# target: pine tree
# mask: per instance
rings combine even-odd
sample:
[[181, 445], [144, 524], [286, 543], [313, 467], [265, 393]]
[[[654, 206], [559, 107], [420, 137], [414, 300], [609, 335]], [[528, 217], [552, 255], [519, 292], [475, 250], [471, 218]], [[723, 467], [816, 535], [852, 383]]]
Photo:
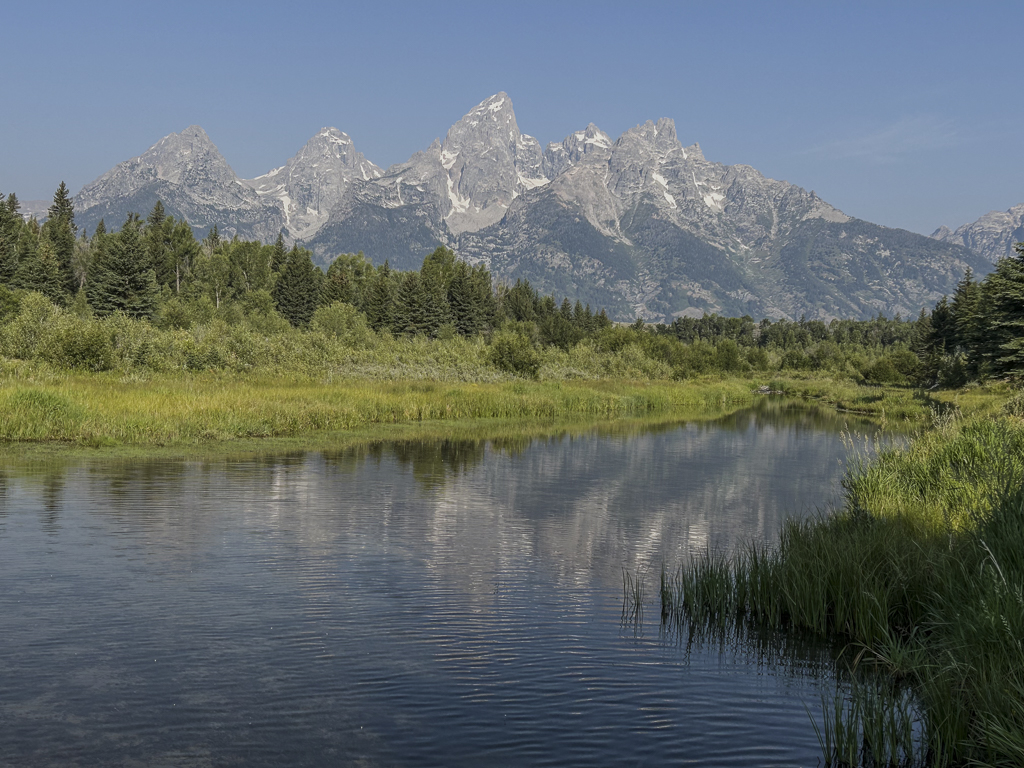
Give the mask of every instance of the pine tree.
[[5, 201], [0, 194], [0, 284], [10, 284], [18, 268], [18, 243], [21, 233], [22, 221], [17, 212], [17, 199], [12, 195]]
[[272, 293], [279, 312], [294, 326], [307, 326], [317, 308], [322, 274], [312, 261], [311, 254], [308, 250], [293, 246]]
[[530, 322], [537, 318], [537, 294], [530, 284], [528, 280], [517, 280], [515, 284], [503, 297], [502, 308], [506, 316], [513, 320]]
[[208, 252], [212, 252], [218, 248], [221, 244], [221, 239], [219, 235], [219, 230], [216, 223], [210, 230], [202, 242], [202, 246], [206, 248]]
[[283, 231], [279, 231], [279, 233], [273, 247], [274, 251], [270, 266], [272, 271], [275, 276], [279, 275], [283, 268], [287, 260], [287, 251], [283, 235]]
[[196, 240], [192, 229], [184, 219], [175, 222], [170, 238], [169, 262], [173, 269], [173, 286], [175, 294], [181, 294], [182, 283], [190, 277], [195, 262], [201, 252], [201, 246]]
[[489, 271], [482, 264], [471, 268], [463, 262], [458, 262], [448, 289], [448, 299], [452, 321], [459, 333], [465, 336], [473, 336], [486, 330], [493, 323], [496, 305]]
[[62, 283], [62, 293], [73, 295], [79, 285], [74, 273], [73, 265], [77, 227], [74, 221], [74, 205], [65, 183], [62, 181], [54, 195], [53, 202], [48, 211], [48, 218], [42, 229], [42, 236], [50, 241], [58, 266], [59, 279]]
[[156, 278], [143, 238], [141, 221], [136, 214], [130, 214], [119, 234], [106, 236], [106, 247], [101, 255], [97, 254], [93, 266], [92, 274], [86, 285], [86, 293], [89, 303], [99, 316], [106, 316], [120, 311], [133, 318], [148, 318], [152, 316], [158, 294]]
[[974, 280], [972, 270], [968, 267], [963, 278], [958, 284], [950, 305], [954, 334], [954, 342], [957, 352], [966, 356], [969, 362], [969, 373], [972, 377], [977, 375], [981, 361], [977, 353], [979, 342], [979, 316], [981, 292], [981, 285]]
[[1018, 243], [1015, 247], [1016, 255], [999, 260], [995, 269], [986, 279], [979, 325], [984, 331], [984, 340], [981, 346], [981, 356], [991, 367], [993, 373], [1018, 378], [1024, 377], [1024, 243]]
[[391, 330], [397, 334], [413, 335], [426, 332], [426, 316], [420, 274], [414, 271], [403, 273], [400, 281], [392, 317]]
[[170, 237], [173, 231], [174, 219], [167, 215], [162, 202], [158, 199], [146, 220], [143, 230], [144, 243], [146, 248], [149, 260], [155, 271], [158, 284], [162, 286], [173, 284], [173, 271], [169, 256]]
[[33, 242], [26, 242], [25, 249], [19, 259], [19, 265], [12, 281], [13, 286], [24, 290], [40, 292], [54, 303], [60, 305], [66, 304], [69, 298], [58, 259], [52, 243], [46, 238], [40, 237]]
[[394, 289], [392, 275], [387, 259], [384, 264], [377, 272], [370, 284], [364, 309], [369, 325], [374, 331], [390, 330], [394, 315]]

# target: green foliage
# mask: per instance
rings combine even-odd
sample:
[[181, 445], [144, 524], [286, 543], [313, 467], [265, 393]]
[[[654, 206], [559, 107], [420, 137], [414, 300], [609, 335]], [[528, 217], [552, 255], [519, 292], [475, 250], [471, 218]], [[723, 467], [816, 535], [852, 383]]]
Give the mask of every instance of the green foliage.
[[136, 215], [130, 215], [120, 232], [107, 238], [105, 252], [94, 263], [92, 273], [86, 287], [86, 293], [91, 307], [101, 316], [123, 313], [131, 318], [150, 318], [155, 311], [158, 292], [155, 273], [142, 237], [141, 223]]
[[352, 305], [341, 301], [337, 301], [327, 306], [320, 307], [314, 314], [310, 324], [311, 329], [338, 340], [350, 347], [365, 347], [372, 344], [374, 337], [364, 314], [360, 312]]
[[5, 356], [27, 360], [33, 358], [48, 322], [59, 313], [59, 309], [48, 299], [38, 292], [32, 292], [23, 296], [19, 303], [17, 316], [0, 330], [0, 349]]
[[42, 228], [41, 235], [50, 244], [56, 264], [56, 272], [59, 276], [60, 294], [73, 296], [80, 286], [75, 276], [73, 266], [77, 227], [74, 222], [74, 208], [71, 196], [63, 180], [54, 194], [53, 202], [48, 211], [48, 218]]
[[280, 314], [296, 327], [308, 325], [317, 307], [323, 273], [313, 264], [311, 251], [293, 246], [272, 292]]
[[360, 308], [364, 306], [369, 283], [376, 273], [372, 265], [360, 251], [356, 254], [343, 254], [335, 258], [330, 265], [321, 288], [320, 305], [325, 306], [341, 301]]
[[490, 348], [489, 360], [497, 369], [528, 378], [536, 378], [540, 365], [540, 359], [529, 338], [522, 333], [514, 332], [502, 332], [495, 335]]
[[[834, 514], [786, 524], [777, 549], [754, 543], [732, 561], [708, 552], [662, 578], [662, 607], [666, 621], [699, 628], [809, 631], [855, 649], [862, 666], [873, 666], [875, 675], [854, 671], [847, 707], [840, 697], [821, 737], [826, 761], [857, 765], [864, 743], [881, 764], [919, 765], [1018, 765], [1024, 748], [1024, 546], [1024, 423], [1006, 419], [968, 421], [939, 417], [934, 429], [905, 447], [888, 448], [846, 475], [844, 506]], [[909, 722], [921, 717], [920, 740], [909, 739]]]
[[41, 293], [56, 304], [65, 304], [68, 296], [66, 290], [67, 283], [51, 241], [44, 237], [38, 237], [27, 229], [22, 238], [18, 268], [12, 280], [12, 286], [27, 291]]
[[71, 314], [62, 314], [47, 327], [37, 350], [37, 357], [61, 368], [96, 372], [110, 370], [117, 364], [110, 328], [101, 321], [88, 318], [80, 318]]

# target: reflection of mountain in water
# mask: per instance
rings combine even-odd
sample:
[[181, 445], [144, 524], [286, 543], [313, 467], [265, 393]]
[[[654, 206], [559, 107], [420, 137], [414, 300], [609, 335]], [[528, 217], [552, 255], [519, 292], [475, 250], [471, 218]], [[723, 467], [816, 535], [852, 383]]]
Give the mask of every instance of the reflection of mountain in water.
[[451, 579], [486, 604], [508, 574], [543, 570], [567, 584], [619, 578], [620, 568], [677, 563], [686, 553], [706, 546], [729, 548], [746, 539], [774, 539], [785, 516], [809, 514], [835, 497], [845, 451], [838, 431], [851, 426], [839, 415], [765, 398], [754, 408], [713, 422], [676, 425], [610, 424], [601, 428], [532, 439], [379, 443], [325, 454], [295, 453], [238, 460], [86, 462], [54, 467], [3, 485], [18, 498], [31, 497], [44, 508], [48, 526], [57, 526], [62, 504], [84, 505], [112, 524], [129, 527], [152, 540], [169, 557], [204, 556], [214, 541], [241, 537], [252, 528], [270, 537], [284, 537], [296, 547], [394, 557], [397, 550], [415, 557], [434, 578]]
[[[20, 764], [43, 743], [77, 745], [58, 758], [62, 764], [108, 764], [118, 741], [142, 764], [180, 764], [185, 743], [197, 761], [270, 767], [287, 755], [384, 765], [476, 765], [482, 753], [503, 766], [556, 755], [560, 765], [676, 765], [691, 760], [727, 767], [812, 764], [816, 748], [802, 700], [817, 701], [819, 690], [800, 695], [788, 689], [829, 661], [828, 648], [767, 636], [640, 632], [621, 626], [621, 570], [654, 565], [647, 584], [651, 604], [660, 563], [676, 564], [692, 548], [775, 536], [785, 514], [806, 512], [833, 492], [845, 452], [839, 419], [793, 411], [767, 399], [754, 411], [717, 422], [647, 426], [622, 422], [530, 440], [402, 442], [337, 451], [202, 461], [92, 460], [0, 466], [1, 640], [8, 653], [0, 659], [0, 695], [13, 737], [0, 744], [0, 764]], [[756, 668], [766, 663], [797, 673], [777, 682]]]

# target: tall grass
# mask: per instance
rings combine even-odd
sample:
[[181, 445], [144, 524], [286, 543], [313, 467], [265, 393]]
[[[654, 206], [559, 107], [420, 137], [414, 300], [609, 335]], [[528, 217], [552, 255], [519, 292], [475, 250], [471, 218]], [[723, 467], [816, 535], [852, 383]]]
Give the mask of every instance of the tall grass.
[[[786, 524], [777, 547], [750, 544], [733, 559], [705, 551], [661, 579], [663, 621], [677, 625], [750, 625], [783, 632], [811, 632], [856, 649], [859, 665], [885, 674], [881, 684], [854, 675], [850, 695], [829, 708], [821, 738], [827, 761], [836, 765], [1024, 765], [1024, 423], [1015, 417], [975, 420], [946, 419], [907, 446], [893, 447], [853, 468], [845, 480], [844, 506], [830, 514]], [[914, 743], [912, 723], [919, 715], [921, 738]]]
[[88, 444], [164, 445], [244, 438], [276, 437], [358, 429], [374, 425], [489, 419], [548, 421], [569, 418], [601, 419], [644, 416], [702, 409], [721, 413], [724, 406], [736, 408], [751, 404], [753, 397], [742, 381], [702, 385], [681, 385], [670, 382], [539, 382], [511, 381], [492, 383], [345, 380], [317, 381], [302, 377], [203, 374], [186, 376], [177, 375], [57, 374], [43, 370], [42, 375], [0, 378], [0, 439], [10, 441], [59, 441]]

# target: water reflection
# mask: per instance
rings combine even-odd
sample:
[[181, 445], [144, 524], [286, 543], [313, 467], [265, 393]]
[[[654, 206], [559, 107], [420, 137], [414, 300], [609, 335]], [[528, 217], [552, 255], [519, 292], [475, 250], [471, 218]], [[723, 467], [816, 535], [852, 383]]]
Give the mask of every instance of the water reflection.
[[[810, 513], [836, 491], [845, 448], [838, 431], [862, 425], [765, 399], [757, 409], [712, 423], [608, 425], [525, 439], [382, 443], [342, 450], [198, 461], [139, 460], [9, 464], [0, 471], [0, 616], [0, 715], [8, 734], [0, 743], [0, 764], [205, 764], [536, 765], [659, 765], [689, 760], [718, 765], [813, 765], [818, 751], [800, 696], [813, 703], [820, 650], [795, 655], [770, 638], [732, 645], [716, 640], [659, 636], [658, 611], [648, 604], [646, 632], [621, 627], [622, 570], [654, 569], [707, 545], [728, 549], [751, 537], [774, 538], [785, 515]], [[786, 676], [759, 674], [782, 660]]]

